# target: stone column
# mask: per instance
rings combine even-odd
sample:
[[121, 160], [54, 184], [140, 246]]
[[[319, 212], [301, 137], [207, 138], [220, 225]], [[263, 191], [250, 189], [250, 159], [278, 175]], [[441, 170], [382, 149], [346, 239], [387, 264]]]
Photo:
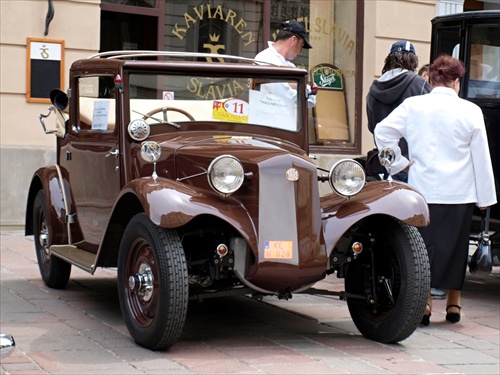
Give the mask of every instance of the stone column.
[[436, 0], [436, 16], [441, 16], [450, 14], [459, 13], [463, 12], [463, 8], [464, 0]]

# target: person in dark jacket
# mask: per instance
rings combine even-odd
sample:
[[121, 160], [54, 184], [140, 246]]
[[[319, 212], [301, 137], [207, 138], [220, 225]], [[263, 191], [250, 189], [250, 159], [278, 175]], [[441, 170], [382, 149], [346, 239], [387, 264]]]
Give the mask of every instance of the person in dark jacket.
[[[366, 100], [366, 107], [368, 119], [368, 127], [371, 133], [374, 133], [375, 126], [384, 119], [407, 98], [412, 96], [426, 94], [430, 92], [431, 88], [426, 79], [416, 74], [415, 71], [418, 66], [418, 61], [413, 44], [408, 41], [401, 40], [392, 44], [388, 56], [386, 57], [381, 77], [373, 82], [369, 90]], [[403, 156], [408, 157], [408, 147], [405, 139], [401, 139], [399, 144]], [[398, 180], [407, 181], [407, 175], [404, 171], [399, 174], [392, 177]]]

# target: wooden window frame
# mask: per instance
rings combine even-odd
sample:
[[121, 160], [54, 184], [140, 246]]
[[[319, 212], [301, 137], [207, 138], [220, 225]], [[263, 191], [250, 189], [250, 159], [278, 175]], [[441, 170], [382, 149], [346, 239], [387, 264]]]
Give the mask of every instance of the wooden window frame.
[[41, 43], [46, 44], [59, 45], [60, 51], [60, 60], [54, 60], [59, 62], [59, 77], [60, 81], [59, 87], [53, 87], [58, 89], [64, 90], [64, 67], [65, 63], [64, 61], [65, 45], [64, 40], [58, 40], [39, 38], [27, 38], [26, 53], [27, 62], [26, 64], [27, 68], [26, 81], [26, 99], [28, 102], [41, 103], [50, 103], [49, 92], [46, 97], [32, 97], [32, 90], [31, 86], [33, 77], [32, 76], [32, 59], [32, 49], [32, 43]]

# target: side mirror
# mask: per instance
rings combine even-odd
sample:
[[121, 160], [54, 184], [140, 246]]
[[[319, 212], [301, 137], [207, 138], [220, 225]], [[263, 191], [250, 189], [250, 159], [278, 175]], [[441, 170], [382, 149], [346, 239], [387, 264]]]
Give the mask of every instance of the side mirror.
[[6, 334], [0, 334], [0, 358], [2, 359], [6, 358], [12, 353], [15, 348], [15, 342], [13, 336]]
[[392, 180], [391, 171], [391, 167], [395, 160], [396, 155], [394, 150], [390, 148], [386, 147], [379, 151], [378, 157], [381, 165], [385, 167], [386, 168], [388, 172], [388, 177], [387, 179], [390, 183]]
[[61, 111], [61, 112], [65, 110], [67, 107], [69, 103], [69, 99], [67, 95], [62, 91], [58, 89], [53, 89], [50, 93], [50, 98], [51, 102], [57, 110]]
[[[50, 99], [53, 107], [48, 107], [49, 113], [46, 115], [39, 114], [39, 119], [46, 134], [54, 134], [59, 137], [63, 137], [66, 135], [67, 129], [68, 114], [64, 111], [68, 108], [69, 100], [68, 95], [62, 91], [58, 89], [53, 89], [50, 93]], [[52, 111], [54, 111], [56, 115], [56, 130], [47, 130], [45, 123], [45, 119], [49, 117]]]

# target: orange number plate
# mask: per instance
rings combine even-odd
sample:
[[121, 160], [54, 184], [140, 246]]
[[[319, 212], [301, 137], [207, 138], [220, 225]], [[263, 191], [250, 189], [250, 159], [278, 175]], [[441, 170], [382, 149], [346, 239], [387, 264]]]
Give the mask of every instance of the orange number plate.
[[293, 259], [293, 241], [265, 241], [264, 252], [264, 259]]

